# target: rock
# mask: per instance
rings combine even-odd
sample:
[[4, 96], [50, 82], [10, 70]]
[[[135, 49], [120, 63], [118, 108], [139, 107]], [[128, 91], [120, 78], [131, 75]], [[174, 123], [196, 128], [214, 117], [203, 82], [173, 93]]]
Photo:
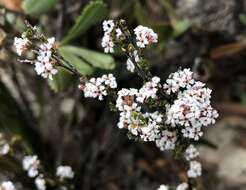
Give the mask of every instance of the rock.
[[182, 17], [189, 18], [192, 23], [198, 27], [206, 30], [213, 31], [228, 32], [229, 34], [233, 34], [236, 32], [237, 28], [237, 17], [235, 13], [239, 14], [237, 9], [240, 3], [240, 1], [228, 0], [218, 0], [214, 1], [200, 0], [178, 0], [177, 3], [177, 14]]

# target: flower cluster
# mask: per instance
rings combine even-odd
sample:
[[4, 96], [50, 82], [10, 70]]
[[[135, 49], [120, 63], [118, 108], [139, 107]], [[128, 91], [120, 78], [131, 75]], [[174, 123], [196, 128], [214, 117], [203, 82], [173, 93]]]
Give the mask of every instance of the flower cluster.
[[[58, 70], [53, 66], [57, 63], [56, 62], [52, 57], [53, 51], [54, 53], [55, 43], [55, 38], [53, 37], [47, 39], [47, 42], [39, 44], [37, 48], [38, 49], [37, 53], [37, 57], [35, 61], [34, 59], [35, 69], [36, 73], [44, 78], [47, 78], [51, 80], [53, 79], [53, 75], [57, 74]], [[32, 43], [27, 37], [21, 38], [15, 37], [14, 42], [14, 44], [17, 54], [21, 56], [24, 53], [31, 47]], [[34, 61], [28, 60], [24, 60], [31, 63]]]
[[35, 155], [28, 155], [24, 157], [22, 161], [22, 166], [24, 170], [28, 172], [28, 176], [32, 178], [37, 176], [39, 172], [38, 173], [38, 169], [40, 165], [40, 161], [39, 161], [37, 156]]
[[[43, 174], [39, 171], [40, 169], [40, 162], [37, 156], [35, 155], [28, 155], [24, 157], [22, 161], [22, 166], [25, 171], [27, 171], [29, 177], [31, 178], [35, 178], [34, 182], [38, 190], [46, 190], [46, 182]], [[59, 177], [60, 180], [67, 179], [65, 178], [70, 179], [74, 177], [74, 173], [71, 167], [69, 166], [64, 166], [60, 165], [62, 166], [58, 166], [56, 170], [56, 176]]]
[[[103, 22], [103, 26], [104, 36], [103, 36], [101, 44], [104, 49], [104, 52], [107, 53], [114, 53], [114, 48], [115, 44], [114, 44], [112, 35], [111, 33], [114, 28], [115, 25], [113, 20], [106, 20]], [[120, 34], [121, 33], [117, 34], [120, 35]]]
[[74, 173], [71, 167], [69, 166], [58, 166], [56, 170], [56, 176], [57, 176], [62, 180], [66, 178], [70, 179], [74, 177]]
[[161, 134], [161, 138], [158, 138], [156, 141], [156, 146], [160, 148], [160, 150], [164, 151], [165, 150], [173, 150], [175, 148], [175, 144], [177, 140], [177, 136], [175, 131], [171, 132], [173, 131], [163, 130]]
[[36, 178], [35, 179], [35, 184], [38, 190], [46, 190], [46, 183], [45, 179], [44, 179], [42, 174], [40, 175]]
[[[184, 182], [184, 183], [179, 184], [176, 188], [176, 190], [188, 190], [188, 184]], [[169, 190], [174, 189], [169, 187], [170, 186], [164, 185], [163, 184], [161, 185], [160, 186], [157, 190]]]
[[201, 176], [202, 172], [202, 168], [200, 163], [196, 161], [191, 161], [189, 165], [189, 170], [187, 172], [188, 177], [193, 178], [197, 178], [195, 177]]
[[104, 75], [101, 77], [96, 78], [92, 78], [83, 85], [82, 84], [78, 86], [80, 90], [81, 89], [84, 93], [84, 96], [87, 97], [98, 98], [99, 100], [103, 100], [103, 97], [108, 95], [107, 91], [109, 88], [113, 89], [117, 88], [117, 85], [115, 77], [111, 74], [107, 74], [109, 75]]
[[118, 123], [118, 127], [120, 128], [124, 128], [128, 129], [131, 133], [132, 135], [140, 137], [142, 140], [147, 141], [153, 141], [158, 138], [159, 138], [160, 134], [160, 130], [162, 121], [162, 116], [158, 111], [151, 113], [148, 112], [144, 113], [141, 110], [141, 106], [139, 100], [138, 102], [138, 97], [140, 97], [140, 92], [136, 89], [123, 89], [118, 92], [118, 97], [116, 101], [116, 107], [120, 112], [120, 118]]
[[158, 35], [150, 28], [143, 26], [139, 25], [141, 26], [136, 27], [134, 30], [134, 32], [136, 36], [136, 42], [137, 46], [141, 48], [145, 48], [146, 46], [151, 44], [153, 43], [157, 43], [158, 39]]
[[185, 150], [185, 158], [188, 162], [189, 161], [197, 157], [198, 155], [199, 157], [199, 153], [197, 149], [194, 145], [190, 144], [192, 145], [188, 145], [190, 146]]
[[16, 53], [20, 56], [22, 56], [31, 46], [31, 41], [27, 38], [26, 37], [22, 38], [15, 37], [14, 40], [14, 44], [16, 51]]
[[151, 81], [145, 83], [142, 87], [142, 88], [139, 89], [139, 93], [137, 99], [138, 102], [143, 103], [144, 103], [145, 100], [149, 98], [155, 99], [157, 98], [157, 94], [156, 96], [158, 90], [160, 86], [160, 78], [155, 76], [155, 77], [152, 78]]
[[29, 177], [33, 178], [36, 177], [34, 182], [38, 190], [45, 190], [46, 188], [46, 183], [43, 177], [43, 173], [42, 175], [39, 171], [40, 167], [40, 162], [37, 156], [35, 155], [28, 155], [24, 157], [22, 161], [22, 166], [25, 171], [27, 171]]
[[11, 181], [5, 181], [1, 183], [0, 188], [2, 190], [15, 190], [16, 189], [14, 185]]
[[194, 145], [190, 144], [192, 145], [189, 145], [185, 151], [184, 156], [187, 161], [189, 161], [189, 170], [187, 172], [188, 177], [193, 178], [197, 178], [195, 177], [201, 176], [202, 170], [201, 164], [199, 162], [192, 160], [195, 159], [199, 154], [199, 153], [197, 149]]
[[[126, 63], [127, 67], [127, 68], [130, 72], [134, 72], [135, 68], [133, 61], [137, 63], [141, 61], [140, 60], [139, 54], [137, 49], [142, 48], [140, 49], [145, 48], [145, 47], [154, 43], [157, 43], [158, 39], [158, 35], [150, 28], [143, 26], [139, 25], [141, 26], [137, 26], [134, 30], [135, 37], [134, 41], [137, 47], [139, 47], [134, 50], [128, 51], [125, 52], [128, 54], [128, 58]], [[113, 20], [105, 20], [102, 25], [103, 25], [103, 29], [104, 33], [102, 40], [101, 45], [104, 49], [105, 54], [106, 53], [114, 53], [114, 49], [116, 45], [117, 44], [121, 44], [122, 40], [127, 39], [130, 37], [121, 31], [123, 30], [118, 22], [114, 22]], [[129, 31], [125, 32], [130, 35]], [[124, 49], [126, 48], [122, 47], [120, 48]]]
[[56, 63], [52, 57], [52, 49], [54, 46], [55, 42], [55, 38], [53, 37], [48, 39], [47, 38], [47, 43], [44, 43], [39, 46], [39, 50], [38, 54], [37, 59], [35, 62], [35, 70], [37, 74], [42, 76], [44, 78], [48, 78], [52, 80], [53, 79], [53, 75], [57, 74], [58, 70], [54, 68], [54, 64]]
[[151, 99], [156, 99], [157, 97], [158, 88], [160, 87], [160, 78], [156, 77], [152, 77], [151, 81], [145, 83], [139, 90], [131, 88], [132, 89], [122, 89], [118, 92], [118, 96], [116, 102], [116, 107], [120, 112], [120, 116], [118, 124], [118, 128], [124, 128], [128, 129], [131, 134], [139, 138], [144, 141], [155, 141], [157, 146], [162, 150], [167, 150], [174, 149], [176, 140], [177, 139], [175, 130], [174, 132], [166, 130], [164, 130], [163, 121], [163, 115], [157, 111], [152, 113], [148, 112], [143, 112], [142, 105], [146, 100]]
[[167, 114], [166, 124], [167, 124], [173, 127], [183, 127], [182, 132], [184, 137], [193, 139], [198, 140], [203, 134], [202, 130], [202, 126], [207, 126], [215, 123], [215, 119], [219, 116], [218, 115], [217, 111], [212, 108], [210, 100], [211, 96], [211, 90], [205, 87], [205, 84], [199, 81], [195, 81], [193, 78], [193, 73], [188, 69], [184, 69], [183, 71], [179, 71], [170, 75], [165, 84], [164, 88], [168, 94], [173, 93], [177, 93], [177, 99], [173, 103], [173, 104], [167, 107], [166, 116]]

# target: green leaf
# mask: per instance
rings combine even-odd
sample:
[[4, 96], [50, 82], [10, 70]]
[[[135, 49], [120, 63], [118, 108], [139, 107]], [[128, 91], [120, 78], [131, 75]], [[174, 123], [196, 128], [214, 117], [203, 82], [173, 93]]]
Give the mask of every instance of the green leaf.
[[245, 26], [246, 26], [246, 14], [240, 14], [239, 17], [240, 22]]
[[59, 67], [58, 72], [53, 78], [53, 80], [48, 80], [48, 85], [49, 83], [50, 88], [56, 92], [64, 91], [68, 89], [73, 83], [74, 81], [75, 83], [74, 77], [64, 69]]
[[188, 19], [183, 19], [185, 20], [181, 20], [176, 22], [175, 21], [174, 30], [173, 36], [176, 37], [180, 36], [181, 35], [185, 32], [190, 28], [192, 24], [191, 23]]
[[62, 47], [58, 48], [59, 52], [64, 59], [74, 66], [75, 66], [78, 71], [83, 75], [91, 75], [93, 72], [93, 68], [81, 58], [77, 55], [72, 52], [71, 52], [69, 48], [66, 47], [68, 46], [64, 46]]
[[[68, 57], [70, 56], [74, 59], [75, 59], [74, 61], [79, 60], [84, 60], [84, 61], [88, 63], [94, 67], [107, 70], [111, 70], [114, 69], [115, 65], [115, 62], [112, 56], [107, 54], [101, 53], [83, 48], [81, 48], [73, 46], [63, 46], [60, 48], [60, 52], [62, 49], [62, 53], [66, 52], [66, 55], [64, 56]], [[73, 59], [71, 62], [73, 65]], [[78, 63], [77, 65], [79, 66]]]
[[136, 0], [138, 1], [135, 1], [134, 8], [134, 13], [137, 20], [139, 24], [145, 25], [149, 25], [150, 21], [146, 13], [148, 12], [146, 11], [145, 7], [143, 7], [139, 1], [140, 0]]
[[32, 16], [39, 16], [48, 12], [54, 8], [58, 0], [24, 0], [22, 3], [22, 7], [25, 13]]
[[101, 21], [105, 17], [107, 9], [105, 4], [100, 0], [96, 0], [98, 1], [90, 1], [90, 2], [83, 10], [80, 16], [77, 18], [75, 23], [73, 27], [69, 30], [68, 34], [64, 37], [61, 43], [64, 44], [68, 43], [69, 42], [85, 32], [93, 25], [94, 25]]

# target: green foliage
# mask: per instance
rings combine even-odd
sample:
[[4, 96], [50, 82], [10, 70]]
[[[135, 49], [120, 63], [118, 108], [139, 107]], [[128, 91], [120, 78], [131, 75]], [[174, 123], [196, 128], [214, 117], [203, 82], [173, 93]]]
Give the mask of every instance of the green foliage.
[[59, 0], [24, 0], [22, 3], [22, 7], [25, 13], [31, 16], [33, 16], [37, 17], [48, 12], [53, 9], [58, 1]]
[[146, 16], [147, 11], [146, 10], [141, 4], [139, 1], [140, 0], [136, 0], [134, 6], [134, 13], [137, 20], [139, 24], [145, 25], [149, 25], [150, 21], [147, 15]]
[[64, 37], [61, 43], [64, 44], [68, 43], [69, 42], [85, 32], [86, 31], [93, 25], [94, 25], [102, 21], [106, 14], [107, 9], [105, 4], [100, 0], [96, 0], [98, 1], [91, 1], [83, 10], [80, 16], [77, 18], [75, 23], [73, 27], [69, 30], [68, 34]]
[[[97, 68], [107, 70], [112, 70], [115, 66], [115, 62], [112, 56], [101, 53], [83, 48], [81, 48], [73, 46], [63, 46], [59, 48], [59, 52], [63, 58], [75, 67], [80, 73], [81, 74], [86, 76], [91, 75], [92, 75], [96, 67]], [[55, 92], [67, 90], [69, 86], [71, 86], [74, 81], [74, 79], [72, 75], [67, 71], [61, 68], [60, 67], [58, 74], [54, 76], [54, 80], [49, 80], [49, 84], [50, 86]], [[66, 64], [65, 61], [64, 64]]]
[[[65, 50], [66, 54], [69, 54], [78, 58], [81, 60], [83, 60], [90, 65], [96, 68], [104, 69], [106, 70], [110, 70], [114, 69], [115, 65], [115, 62], [112, 56], [107, 54], [101, 53], [91, 50], [89, 50], [85, 48], [81, 48], [73, 46], [64, 46], [60, 48], [60, 51], [62, 51], [63, 55]], [[74, 63], [72, 62], [71, 62], [72, 64]], [[85, 74], [87, 74], [86, 72]]]
[[[59, 52], [63, 57], [64, 59], [74, 66], [75, 66], [78, 71], [83, 75], [91, 75], [93, 72], [93, 68], [81, 57], [72, 52], [68, 47], [69, 46], [64, 46], [59, 48]], [[79, 47], [78, 49], [80, 49]]]
[[246, 26], [246, 14], [240, 14], [239, 17], [240, 22], [245, 26]]
[[75, 80], [75, 78], [69, 73], [64, 69], [59, 67], [58, 72], [53, 78], [53, 80], [48, 80], [48, 83], [52, 90], [56, 91], [54, 92], [64, 91], [68, 89]]
[[173, 27], [174, 27], [173, 36], [176, 37], [180, 36], [181, 35], [185, 32], [190, 28], [192, 24], [191, 23], [188, 19], [182, 19], [184, 20], [179, 20], [176, 22], [175, 23]]

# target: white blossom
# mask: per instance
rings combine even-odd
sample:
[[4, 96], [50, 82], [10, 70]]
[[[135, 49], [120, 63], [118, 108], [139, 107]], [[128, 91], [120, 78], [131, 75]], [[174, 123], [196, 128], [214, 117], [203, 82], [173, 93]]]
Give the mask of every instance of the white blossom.
[[202, 168], [200, 163], [196, 161], [191, 161], [190, 163], [189, 170], [187, 172], [188, 177], [193, 178], [197, 178], [195, 177], [201, 176], [202, 172]]
[[16, 51], [16, 53], [20, 56], [24, 53], [30, 48], [31, 44], [30, 40], [26, 38], [21, 38], [15, 37], [14, 40], [14, 44]]
[[176, 189], [177, 190], [187, 190], [188, 188], [188, 184], [184, 182], [184, 183], [179, 184]]
[[190, 144], [192, 145], [188, 145], [190, 146], [185, 150], [185, 157], [187, 161], [191, 160], [197, 157], [198, 155], [199, 157], [199, 153], [197, 149], [194, 145]]
[[42, 175], [41, 175], [36, 178], [35, 179], [35, 184], [38, 190], [46, 190], [46, 183]]
[[28, 172], [28, 176], [34, 178], [32, 177], [36, 177], [38, 174], [38, 168], [40, 164], [40, 161], [39, 161], [37, 156], [35, 155], [31, 156], [33, 155], [28, 155], [24, 157], [22, 161], [22, 166], [24, 170]]
[[39, 50], [38, 54], [37, 59], [35, 62], [35, 70], [37, 74], [42, 76], [44, 78], [48, 78], [51, 80], [53, 80], [53, 75], [57, 74], [58, 70], [54, 67], [55, 62], [52, 58], [52, 48], [54, 47], [55, 43], [55, 38], [53, 37], [48, 39], [47, 38], [47, 43], [44, 43], [39, 46], [40, 49]]
[[105, 33], [102, 39], [102, 40], [101, 44], [104, 49], [104, 52], [107, 53], [114, 53], [114, 47], [115, 45], [113, 41], [112, 37], [110, 33]]
[[119, 39], [123, 34], [120, 28], [118, 28], [114, 31], [116, 31], [116, 37]]
[[124, 88], [117, 92], [118, 96], [116, 102], [116, 107], [117, 107], [119, 111], [135, 111], [140, 110], [140, 108], [138, 104], [136, 102], [136, 98], [138, 94], [138, 90], [133, 88], [127, 89]]
[[103, 31], [106, 33], [108, 33], [112, 32], [113, 29], [115, 25], [113, 20], [105, 20], [103, 23]]
[[[129, 72], [134, 72], [135, 70], [135, 66], [131, 59], [131, 58], [128, 58], [126, 63], [127, 65], [127, 70], [131, 71]], [[137, 50], [135, 50], [132, 55], [131, 57], [133, 57], [134, 60], [137, 64], [140, 60], [140, 58], [138, 54]]]
[[156, 142], [156, 146], [160, 148], [160, 150], [164, 151], [165, 150], [173, 150], [175, 148], [175, 144], [177, 140], [177, 136], [175, 131], [173, 132], [166, 130], [164, 130], [163, 132], [162, 130], [161, 137], [154, 142]]
[[16, 189], [14, 185], [11, 181], [6, 181], [2, 182], [2, 184], [0, 185], [0, 189], [3, 190], [15, 190]]
[[193, 73], [189, 70], [191, 69], [183, 69], [185, 70], [180, 70], [169, 75], [168, 79], [166, 80], [166, 84], [163, 85], [163, 87], [166, 91], [167, 95], [168, 94], [179, 92], [180, 89], [183, 88], [189, 88], [190, 85], [194, 84], [195, 80], [193, 78]]
[[141, 89], [140, 87], [139, 93], [137, 99], [138, 102], [143, 103], [145, 99], [151, 98], [155, 99], [157, 97], [156, 92], [157, 94], [158, 89], [160, 86], [159, 81], [160, 83], [160, 78], [155, 76], [155, 77], [152, 78], [151, 81], [145, 83]]
[[107, 88], [109, 88], [113, 89], [117, 88], [117, 84], [116, 79], [113, 75], [114, 74], [107, 74], [109, 75], [104, 75], [101, 77], [96, 78], [92, 78], [83, 85], [79, 85], [78, 87], [82, 90], [83, 90], [84, 94], [85, 97], [98, 98], [99, 100], [103, 100], [103, 97], [106, 96], [107, 96]]
[[168, 94], [173, 93], [177, 93], [177, 98], [171, 105], [167, 106], [166, 113], [167, 118], [166, 119], [166, 124], [173, 126], [171, 127], [183, 126], [182, 132], [185, 137], [197, 140], [203, 135], [202, 128], [204, 126], [208, 126], [215, 123], [215, 119], [219, 116], [218, 115], [217, 111], [212, 108], [210, 100], [211, 96], [211, 90], [208, 88], [206, 88], [204, 83], [196, 81], [192, 78], [192, 72], [188, 69], [184, 69], [183, 71], [179, 71], [170, 75], [172, 76], [167, 80], [166, 88], [164, 84], [164, 89], [166, 89]]
[[185, 127], [184, 130], [183, 128], [181, 132], [182, 132], [184, 137], [196, 140], [197, 141], [203, 136], [203, 132], [201, 131], [201, 127], [199, 126], [196, 126], [192, 127]]
[[148, 44], [149, 45], [153, 43], [156, 43], [158, 40], [158, 35], [150, 28], [143, 26], [140, 25], [134, 29], [134, 32], [136, 36], [136, 42], [137, 46], [141, 48], [145, 48]]
[[68, 178], [70, 179], [74, 177], [74, 173], [71, 167], [69, 166], [59, 166], [58, 168], [57, 166], [56, 175], [57, 176], [61, 178], [61, 179]]
[[169, 190], [169, 187], [166, 185], [160, 185], [160, 187], [156, 190]]

